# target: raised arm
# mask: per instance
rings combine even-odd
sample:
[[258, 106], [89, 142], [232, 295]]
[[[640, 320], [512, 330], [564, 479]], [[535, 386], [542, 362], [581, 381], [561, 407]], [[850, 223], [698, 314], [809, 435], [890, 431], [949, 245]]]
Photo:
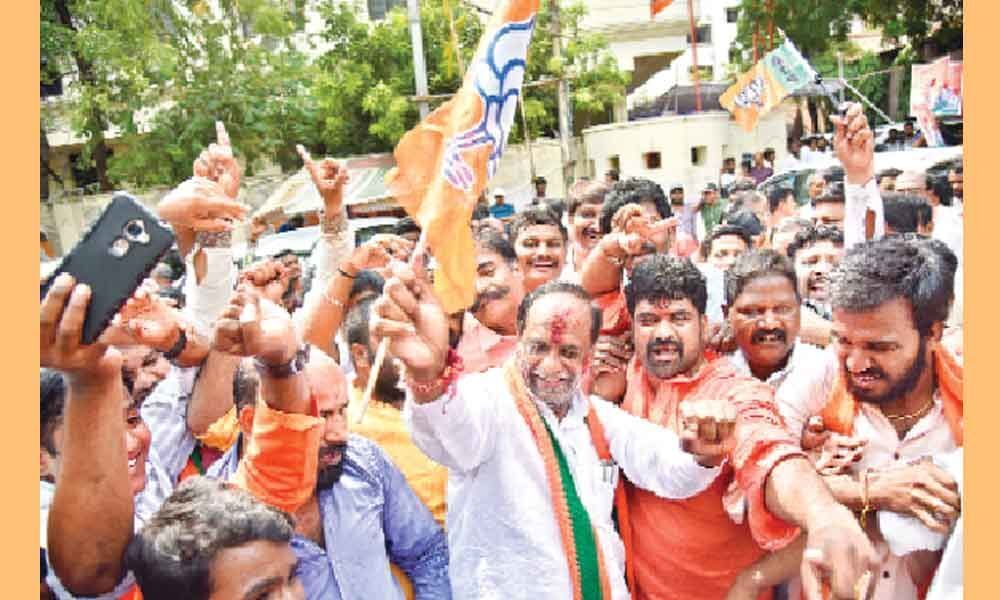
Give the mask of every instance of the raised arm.
[[64, 587], [75, 595], [96, 595], [112, 591], [124, 575], [123, 554], [133, 534], [133, 489], [130, 483], [124, 412], [130, 418], [139, 416], [130, 414], [121, 378], [121, 354], [99, 343], [87, 346], [80, 344], [83, 322], [91, 294], [87, 285], [76, 286], [72, 277], [65, 274], [59, 276], [42, 303], [40, 311], [40, 364], [63, 372], [67, 380], [67, 400], [65, 409], [63, 457], [48, 521], [48, 552], [52, 568]]
[[883, 203], [874, 173], [874, 137], [860, 103], [851, 103], [845, 117], [833, 116], [831, 120], [835, 126], [834, 149], [845, 170], [845, 197], [844, 242], [845, 250], [858, 243], [881, 237], [885, 234]]

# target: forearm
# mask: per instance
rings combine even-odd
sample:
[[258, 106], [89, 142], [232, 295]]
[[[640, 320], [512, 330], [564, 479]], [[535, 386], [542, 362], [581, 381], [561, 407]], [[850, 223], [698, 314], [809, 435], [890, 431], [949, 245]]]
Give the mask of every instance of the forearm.
[[780, 519], [808, 530], [808, 525], [826, 512], [842, 509], [808, 459], [798, 456], [792, 456], [780, 462], [772, 468], [767, 478], [765, 492], [765, 499], [768, 510]]
[[863, 492], [861, 483], [854, 477], [850, 475], [835, 475], [822, 477], [830, 492], [836, 501], [855, 512], [860, 512], [864, 507]]
[[845, 193], [844, 244], [845, 250], [858, 243], [884, 235], [884, 217], [883, 204], [879, 189], [873, 175], [866, 179], [866, 174], [861, 174], [846, 182]]
[[70, 380], [64, 419], [64, 436], [63, 459], [49, 516], [48, 533], [48, 549], [51, 563], [59, 578], [68, 589], [79, 595], [95, 595], [112, 590], [121, 578], [124, 571], [122, 558], [133, 533], [133, 501], [129, 481], [123, 415], [124, 399], [120, 380], [111, 377], [101, 381]]
[[766, 554], [760, 559], [740, 574], [735, 585], [751, 585], [761, 591], [778, 585], [793, 578], [798, 575], [806, 542], [805, 536], [800, 535], [793, 543], [780, 550]]
[[188, 427], [194, 435], [203, 435], [213, 423], [226, 414], [234, 406], [233, 389], [233, 381], [242, 357], [212, 351], [205, 360], [194, 388], [188, 409], [187, 420]]
[[276, 378], [261, 374], [261, 395], [263, 399], [271, 409], [287, 413], [312, 414], [310, 396], [307, 379], [304, 373], [300, 373], [284, 378]]
[[198, 332], [203, 335], [210, 335], [214, 323], [222, 313], [231, 298], [236, 281], [236, 268], [232, 261], [232, 248], [222, 247], [201, 248], [199, 252], [205, 262], [204, 276], [200, 278], [195, 275], [196, 267], [191, 259], [186, 260], [187, 277], [185, 285], [185, 293], [187, 301], [184, 311]]
[[620, 287], [623, 257], [611, 257], [605, 245], [600, 244], [588, 256], [584, 263], [581, 275], [581, 285], [590, 295], [595, 296], [617, 290]]
[[331, 346], [337, 331], [343, 320], [353, 280], [337, 272], [327, 283], [315, 282], [319, 287], [314, 287], [306, 297], [303, 308], [295, 317], [297, 327], [306, 342], [327, 351]]

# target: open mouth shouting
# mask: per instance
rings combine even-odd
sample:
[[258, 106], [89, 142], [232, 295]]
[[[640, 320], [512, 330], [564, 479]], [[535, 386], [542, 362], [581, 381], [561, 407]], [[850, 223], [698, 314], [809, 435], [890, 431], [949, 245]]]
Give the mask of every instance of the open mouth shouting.
[[829, 288], [829, 279], [826, 275], [820, 274], [810, 276], [807, 287], [810, 298], [815, 299], [822, 300], [826, 299]]

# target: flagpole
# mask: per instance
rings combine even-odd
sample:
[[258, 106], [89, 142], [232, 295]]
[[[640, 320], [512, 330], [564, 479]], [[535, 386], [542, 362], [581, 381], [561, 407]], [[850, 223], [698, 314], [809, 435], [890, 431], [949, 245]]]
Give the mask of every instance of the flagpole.
[[695, 95], [695, 111], [700, 113], [702, 109], [700, 90], [700, 76], [697, 57], [697, 47], [698, 43], [696, 26], [695, 25], [693, 5], [695, 0], [687, 0], [688, 4], [688, 10], [689, 22], [691, 33], [691, 46]]
[[[362, 422], [370, 402], [378, 376], [384, 362], [387, 352], [388, 342], [388, 338], [384, 337], [379, 342], [363, 395], [362, 400], [361, 408], [355, 424], [359, 424]], [[421, 256], [425, 254], [426, 248], [426, 238], [427, 232], [426, 228], [422, 228], [417, 244], [408, 262], [410, 266], [414, 265], [416, 260]]]

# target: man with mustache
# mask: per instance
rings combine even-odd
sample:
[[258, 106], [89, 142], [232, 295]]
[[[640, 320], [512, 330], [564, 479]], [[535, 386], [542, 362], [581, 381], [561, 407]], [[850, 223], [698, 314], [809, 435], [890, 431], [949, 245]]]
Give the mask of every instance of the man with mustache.
[[578, 286], [564, 282], [550, 282], [526, 296], [517, 313], [518, 347], [505, 367], [459, 377], [462, 366], [448, 347], [447, 318], [424, 281], [405, 265], [398, 265], [378, 303], [373, 331], [389, 339], [389, 352], [405, 364], [408, 391], [407, 410], [415, 443], [452, 472], [448, 524], [455, 597], [469, 600], [490, 597], [575, 598], [622, 600], [629, 597], [625, 566], [626, 551], [612, 518], [613, 506], [626, 510], [618, 485], [620, 468], [635, 483], [666, 497], [685, 497], [697, 492], [718, 473], [717, 460], [731, 437], [731, 413], [713, 400], [692, 407], [682, 442], [692, 454], [682, 452], [678, 435], [628, 415], [604, 401], [582, 395], [578, 386], [599, 328], [599, 313], [590, 307], [589, 296]]
[[[691, 262], [658, 254], [637, 266], [625, 291], [632, 316], [636, 355], [628, 369], [628, 387], [622, 408], [658, 425], [682, 432], [684, 425], [680, 416], [688, 406], [710, 398], [727, 403], [737, 413], [736, 443], [722, 472], [707, 489], [687, 499], [664, 499], [634, 487], [629, 489], [628, 502], [636, 560], [636, 587], [632, 590], [634, 599], [723, 599], [742, 571], [767, 553], [786, 547], [804, 530], [811, 558], [803, 564], [803, 576], [818, 587], [821, 571], [826, 570], [836, 597], [851, 597], [858, 582], [877, 562], [871, 546], [851, 514], [832, 497], [799, 446], [799, 440], [784, 430], [770, 387], [740, 372], [727, 360], [706, 357], [708, 322], [706, 315], [707, 291], [704, 277]], [[820, 557], [827, 562], [818, 570], [812, 561]]]
[[461, 356], [466, 372], [479, 372], [502, 365], [508, 358], [516, 346], [516, 321], [517, 309], [525, 294], [522, 272], [514, 248], [506, 238], [489, 229], [476, 233], [475, 238], [477, 271], [475, 280], [476, 296], [472, 306], [463, 315], [462, 334], [455, 351]]
[[[831, 301], [833, 312], [834, 350], [840, 367], [834, 386], [826, 396], [801, 395], [796, 403], [782, 407], [790, 427], [802, 427], [807, 417], [818, 414], [828, 436], [856, 437], [861, 443], [822, 470], [829, 487], [840, 502], [859, 513], [882, 559], [874, 599], [915, 600], [932, 577], [940, 559], [939, 549], [960, 514], [960, 499], [954, 478], [929, 459], [955, 452], [963, 443], [962, 363], [941, 343], [944, 324], [954, 299], [955, 259], [941, 242], [913, 237], [894, 237], [855, 246], [847, 252], [832, 276]], [[925, 550], [899, 550], [908, 545], [898, 514], [913, 518], [925, 528], [915, 534], [927, 542]]]
[[518, 214], [511, 223], [510, 236], [517, 255], [524, 282], [525, 291], [529, 292], [546, 283], [557, 279], [562, 272], [566, 257], [567, 233], [558, 216], [551, 210], [545, 207], [532, 207]]

